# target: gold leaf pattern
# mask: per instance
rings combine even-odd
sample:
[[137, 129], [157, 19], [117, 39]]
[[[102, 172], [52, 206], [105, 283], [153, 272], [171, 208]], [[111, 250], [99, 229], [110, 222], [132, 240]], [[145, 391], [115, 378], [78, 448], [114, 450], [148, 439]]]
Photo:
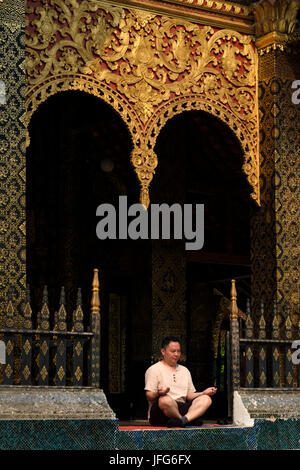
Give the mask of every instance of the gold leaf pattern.
[[78, 342], [75, 348], [75, 350], [78, 356], [80, 355], [82, 351], [82, 347], [80, 342]]
[[75, 374], [74, 374], [78, 382], [79, 382], [80, 379], [82, 375], [82, 372], [79, 366], [78, 366], [75, 372]]
[[248, 346], [246, 355], [248, 360], [250, 361], [253, 356], [250, 346], [249, 348]]
[[6, 352], [8, 356], [10, 356], [13, 350], [13, 345], [12, 341], [8, 340], [6, 346]]
[[57, 374], [60, 380], [62, 380], [65, 374], [64, 370], [62, 366], [61, 365], [57, 373]]
[[9, 364], [6, 366], [5, 373], [8, 378], [10, 378], [13, 372], [13, 370], [10, 364]]
[[23, 373], [24, 378], [25, 378], [27, 381], [30, 375], [30, 370], [27, 364], [24, 368]]
[[47, 370], [45, 366], [46, 365], [44, 365], [40, 372], [41, 378], [42, 376], [42, 378], [44, 382], [48, 374]]
[[291, 374], [291, 372], [289, 372], [287, 376], [287, 381], [289, 385], [293, 382], [293, 378]]
[[32, 32], [28, 33], [26, 66], [29, 87], [27, 95], [28, 123], [37, 106], [56, 92], [71, 89], [85, 91], [100, 97], [116, 109], [128, 126], [134, 145], [131, 160], [141, 185], [140, 202], [149, 207], [149, 185], [152, 179], [158, 162], [154, 149], [157, 136], [168, 119], [181, 112], [196, 109], [203, 110], [215, 115], [229, 125], [240, 141], [244, 151], [245, 159], [243, 169], [253, 189], [252, 196], [259, 204], [258, 119], [256, 87], [257, 57], [250, 37], [228, 29], [216, 30], [210, 27], [191, 23], [182, 19], [173, 19], [137, 10], [126, 10], [119, 7], [108, 6], [99, 8], [99, 1], [58, 0], [42, 0], [42, 6], [29, 6], [28, 22]]
[[264, 361], [265, 357], [266, 357], [265, 350], [266, 349], [262, 348], [260, 349], [260, 353], [259, 355], [262, 361]]
[[30, 352], [31, 348], [31, 346], [28, 339], [27, 339], [23, 347], [23, 348], [25, 352], [27, 356], [29, 352]]
[[277, 348], [275, 348], [273, 352], [273, 356], [276, 361], [277, 361], [279, 356], [279, 352]]
[[251, 372], [249, 372], [247, 376], [247, 382], [249, 385], [252, 384], [253, 380], [253, 376]]
[[276, 370], [276, 373], [274, 375], [274, 381], [276, 384], [280, 384], [279, 383], [280, 378], [278, 373]]
[[266, 376], [264, 371], [262, 371], [260, 375], [260, 382], [264, 385], [266, 382]]
[[46, 341], [43, 341], [43, 342], [40, 348], [44, 356], [45, 356], [48, 350], [48, 346]]

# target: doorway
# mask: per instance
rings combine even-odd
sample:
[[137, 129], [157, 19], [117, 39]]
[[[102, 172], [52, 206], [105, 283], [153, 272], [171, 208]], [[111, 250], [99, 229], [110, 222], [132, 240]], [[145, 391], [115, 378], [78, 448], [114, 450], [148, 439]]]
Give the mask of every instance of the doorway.
[[27, 154], [27, 277], [31, 292], [32, 307], [35, 313], [40, 309], [43, 285], [48, 285], [50, 311], [53, 315], [59, 303], [60, 287], [65, 286], [68, 327], [70, 324], [78, 287], [82, 288], [82, 294], [85, 328], [89, 323], [91, 289], [93, 269], [98, 267], [100, 278], [101, 323], [101, 344], [100, 385], [104, 390], [110, 405], [120, 419], [128, 419], [132, 411], [132, 403], [138, 404], [143, 402], [136, 399], [136, 381], [143, 382], [143, 375], [151, 349], [151, 305], [150, 254], [148, 240], [99, 240], [96, 235], [96, 208], [103, 203], [110, 203], [117, 209], [120, 195], [127, 196], [128, 205], [139, 202], [139, 184], [130, 160], [132, 142], [128, 129], [117, 113], [103, 101], [93, 96], [77, 91], [67, 91], [55, 95], [39, 106], [32, 118], [29, 129], [31, 141]]
[[[191, 111], [180, 114], [168, 121], [158, 137], [156, 148], [159, 163], [151, 187], [151, 200], [194, 204], [204, 204], [204, 247], [198, 251], [186, 251], [183, 246], [179, 247], [185, 272], [185, 306], [186, 318], [185, 345], [185, 363], [190, 370], [197, 390], [202, 390], [215, 384], [219, 390], [207, 415], [208, 418], [216, 419], [228, 416], [228, 389], [226, 333], [229, 329], [229, 311], [221, 313], [221, 306], [230, 300], [231, 279], [236, 279], [238, 289], [241, 285], [243, 293], [239, 305], [241, 309], [245, 308], [246, 298], [251, 296], [250, 243], [250, 226], [251, 188], [243, 171], [243, 151], [237, 138], [227, 125], [212, 115], [201, 111]], [[216, 328], [218, 321], [220, 325]]]

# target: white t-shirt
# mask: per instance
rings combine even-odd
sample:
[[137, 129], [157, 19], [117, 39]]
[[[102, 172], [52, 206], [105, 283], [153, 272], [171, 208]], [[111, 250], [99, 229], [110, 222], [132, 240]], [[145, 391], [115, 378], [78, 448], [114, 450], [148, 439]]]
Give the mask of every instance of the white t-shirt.
[[[185, 366], [177, 364], [176, 366], [176, 370], [173, 370], [166, 365], [161, 360], [148, 368], [145, 374], [145, 390], [157, 392], [158, 388], [165, 388], [169, 387], [170, 389], [167, 395], [174, 399], [175, 401], [184, 403], [186, 401], [186, 397], [189, 392], [195, 392], [196, 390], [193, 384], [190, 372]], [[149, 400], [148, 419], [149, 417], [152, 404]]]

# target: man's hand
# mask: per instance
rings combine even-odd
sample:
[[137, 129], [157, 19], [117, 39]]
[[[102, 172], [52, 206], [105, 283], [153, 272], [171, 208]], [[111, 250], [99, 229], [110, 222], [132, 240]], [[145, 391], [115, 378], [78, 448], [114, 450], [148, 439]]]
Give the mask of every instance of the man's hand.
[[158, 388], [157, 391], [146, 391], [146, 396], [149, 401], [153, 402], [158, 398], [163, 395], [167, 394], [170, 389], [171, 388], [168, 387], [164, 388]]
[[213, 387], [210, 387], [206, 389], [202, 392], [202, 395], [207, 395], [211, 396], [215, 394], [217, 392], [217, 388]]
[[213, 387], [210, 387], [201, 392], [189, 392], [186, 397], [187, 401], [191, 401], [194, 399], [204, 395], [212, 396], [213, 395], [217, 392], [217, 388]]
[[158, 388], [158, 396], [166, 395], [170, 390], [170, 387], [165, 387], [167, 388], [162, 389], [164, 388]]

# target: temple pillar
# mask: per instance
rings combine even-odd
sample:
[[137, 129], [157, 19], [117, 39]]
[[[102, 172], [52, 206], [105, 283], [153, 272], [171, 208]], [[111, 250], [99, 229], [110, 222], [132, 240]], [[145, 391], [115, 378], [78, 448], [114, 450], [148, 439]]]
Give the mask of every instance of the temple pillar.
[[[152, 251], [152, 362], [160, 359], [161, 342], [164, 337], [172, 335], [180, 338], [182, 351], [181, 360], [186, 361], [186, 261], [185, 240], [175, 239], [171, 235], [170, 239], [151, 240]], [[155, 148], [159, 163], [156, 174], [151, 183], [150, 191], [152, 204], [167, 204], [170, 208], [174, 204], [180, 204], [182, 208], [185, 201], [186, 174], [185, 163], [186, 154], [185, 141], [185, 131], [179, 120], [175, 119], [162, 130]]]
[[161, 340], [166, 336], [173, 335], [180, 338], [181, 342], [182, 352], [181, 360], [186, 361], [186, 259], [184, 253], [183, 242], [180, 240], [156, 240], [152, 242], [152, 359], [156, 361], [160, 359]]
[[255, 311], [261, 299], [265, 301], [265, 310], [266, 320], [270, 322], [273, 300], [277, 301], [280, 313], [284, 316], [287, 303], [291, 306], [293, 313], [299, 309], [299, 273], [297, 265], [299, 258], [300, 235], [298, 227], [300, 202], [297, 178], [299, 171], [299, 141], [300, 107], [292, 102], [292, 83], [300, 77], [300, 64], [297, 56], [297, 42], [292, 40], [296, 22], [297, 13], [300, 4], [299, 0], [265, 0], [253, 5], [256, 23], [256, 41], [259, 57], [258, 69], [260, 150], [260, 169], [261, 207], [253, 210], [251, 236], [252, 292]]
[[0, 143], [0, 274], [0, 311], [5, 311], [8, 300], [12, 300], [15, 306], [19, 306], [25, 296], [26, 278], [26, 240], [25, 236], [26, 226], [25, 199], [25, 100], [25, 54], [24, 43], [25, 21], [25, 7], [23, 1], [17, 0], [13, 2], [0, 3], [0, 41], [1, 45], [0, 78], [5, 89], [5, 100], [0, 101], [0, 126], [1, 130]]

